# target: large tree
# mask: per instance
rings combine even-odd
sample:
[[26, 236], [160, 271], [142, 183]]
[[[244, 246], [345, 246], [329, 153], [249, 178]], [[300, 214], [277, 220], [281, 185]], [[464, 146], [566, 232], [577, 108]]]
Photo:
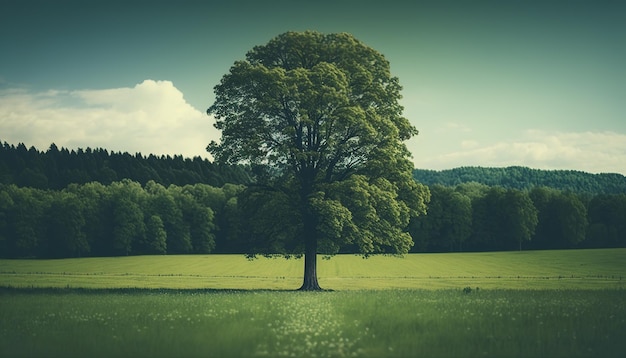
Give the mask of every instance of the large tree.
[[215, 127], [222, 131], [221, 142], [211, 142], [207, 149], [218, 162], [249, 164], [255, 169], [256, 181], [241, 198], [249, 198], [249, 203], [264, 203], [254, 207], [249, 221], [257, 231], [249, 234], [268, 239], [264, 248], [280, 254], [305, 254], [303, 290], [319, 290], [316, 269], [317, 253], [336, 254], [341, 247], [348, 246], [362, 254], [382, 253], [401, 254], [407, 252], [414, 242], [406, 230], [410, 217], [424, 214], [429, 196], [428, 188], [413, 181], [410, 154], [403, 142], [417, 134], [417, 130], [403, 117], [399, 81], [391, 75], [389, 63], [383, 55], [346, 33], [328, 34], [308, 31], [283, 33], [264, 45], [255, 47], [246, 54], [245, 60], [236, 61], [215, 89], [216, 101], [206, 112], [216, 118]]

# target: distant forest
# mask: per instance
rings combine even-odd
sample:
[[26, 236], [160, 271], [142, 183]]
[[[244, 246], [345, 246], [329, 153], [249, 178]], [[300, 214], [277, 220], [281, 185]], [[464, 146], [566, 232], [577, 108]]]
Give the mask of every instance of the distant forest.
[[540, 186], [579, 193], [598, 194], [619, 194], [626, 193], [626, 177], [620, 174], [610, 173], [593, 174], [580, 171], [568, 170], [543, 170], [517, 166], [502, 168], [478, 167], [463, 167], [440, 171], [421, 169], [415, 169], [413, 175], [416, 180], [427, 185], [440, 184], [446, 186], [454, 186], [465, 183], [474, 182], [491, 186], [523, 190], [528, 190]]
[[[0, 148], [0, 258], [47, 258], [157, 254], [254, 253], [255, 238], [276, 235], [276, 228], [263, 221], [262, 205], [250, 204], [246, 190], [254, 181], [254, 175], [247, 167], [218, 165], [206, 159], [107, 152], [103, 149], [70, 150], [52, 145], [44, 152], [20, 144], [16, 146], [5, 143]], [[429, 187], [431, 196], [427, 215], [412, 218], [407, 230], [416, 242], [410, 252], [487, 251], [615, 247], [626, 247], [626, 193], [623, 176], [616, 174], [593, 174], [571, 171], [543, 171], [520, 167], [505, 168], [460, 168], [441, 172], [415, 170], [415, 178]], [[341, 253], [351, 253], [349, 247]]]
[[105, 149], [85, 149], [69, 150], [65, 148], [59, 149], [55, 144], [51, 144], [47, 151], [40, 151], [34, 147], [27, 148], [22, 142], [16, 146], [4, 142], [0, 147], [0, 184], [14, 184], [20, 187], [60, 190], [71, 184], [83, 184], [91, 182], [98, 182], [105, 185], [124, 179], [128, 179], [144, 185], [151, 180], [166, 186], [173, 184], [180, 186], [200, 183], [219, 187], [227, 183], [236, 184], [250, 183], [251, 178], [248, 171], [242, 166], [219, 165], [198, 156], [191, 159], [179, 155], [171, 156], [156, 156], [151, 154], [147, 156], [137, 153], [133, 155], [126, 152], [110, 152]]
[[[40, 189], [60, 190], [71, 184], [82, 184], [92, 182], [98, 182], [105, 185], [124, 179], [132, 180], [144, 185], [151, 180], [166, 186], [173, 184], [180, 186], [199, 183], [219, 187], [227, 183], [234, 184], [247, 184], [251, 182], [252, 176], [248, 168], [241, 166], [219, 165], [201, 157], [188, 158], [178, 155], [156, 156], [152, 154], [145, 156], [140, 153], [130, 154], [126, 152], [110, 152], [105, 149], [83, 149], [71, 150], [60, 148], [53, 144], [44, 152], [33, 147], [27, 148], [22, 142], [16, 146], [4, 142], [0, 147], [0, 183]], [[414, 169], [413, 176], [417, 181], [429, 186], [436, 184], [453, 187], [460, 184], [474, 182], [490, 186], [498, 186], [508, 189], [529, 190], [535, 187], [546, 187], [578, 193], [595, 194], [626, 194], [626, 177], [620, 174], [611, 173], [593, 174], [580, 171], [566, 170], [542, 170], [516, 166], [502, 168], [476, 167], [463, 167], [439, 171], [423, 169]]]

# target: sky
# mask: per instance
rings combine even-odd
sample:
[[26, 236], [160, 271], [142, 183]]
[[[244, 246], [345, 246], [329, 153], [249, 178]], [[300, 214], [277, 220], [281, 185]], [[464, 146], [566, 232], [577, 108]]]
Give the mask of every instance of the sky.
[[402, 86], [404, 114], [420, 133], [407, 142], [416, 168], [440, 170], [464, 166], [504, 167], [517, 165], [541, 169], [562, 169], [626, 174], [626, 1], [599, 0], [510, 0], [423, 1], [281, 0], [176, 1], [112, 0], [0, 0], [0, 141], [46, 150], [52, 143], [69, 149], [102, 148], [114, 151], [210, 157], [204, 148], [220, 135], [205, 112], [214, 100], [213, 88], [234, 62], [245, 58], [246, 52], [286, 31], [348, 32], [386, 57]]

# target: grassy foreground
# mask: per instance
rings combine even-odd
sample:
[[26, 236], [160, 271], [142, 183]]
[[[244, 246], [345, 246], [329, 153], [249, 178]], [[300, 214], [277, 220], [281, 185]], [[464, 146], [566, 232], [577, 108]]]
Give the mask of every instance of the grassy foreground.
[[240, 256], [158, 256], [56, 260], [0, 260], [0, 357], [429, 357], [621, 357], [626, 349], [626, 300], [623, 279], [626, 274], [626, 249], [609, 250], [538, 251], [530, 252], [408, 255], [403, 258], [342, 256], [320, 261], [319, 274], [322, 286], [336, 291], [311, 293], [291, 291], [301, 283], [302, 260], [266, 259], [248, 261]]
[[[337, 290], [358, 289], [429, 289], [458, 288], [467, 286], [494, 289], [588, 289], [625, 288], [626, 276], [626, 249], [600, 249], [596, 250], [568, 250], [480, 253], [410, 254], [402, 258], [377, 256], [366, 259], [352, 255], [340, 255], [327, 260], [318, 259], [318, 274], [322, 287]], [[100, 288], [255, 289], [295, 289], [302, 283], [303, 259], [262, 258], [250, 261], [239, 255], [186, 255], [182, 256], [148, 256], [46, 260], [0, 260], [0, 287], [67, 287]]]
[[227, 291], [161, 290], [90, 291], [60, 289], [56, 291], [0, 289], [0, 357], [312, 357], [621, 357], [626, 347], [626, 296], [622, 290], [483, 290], [465, 293], [461, 290], [394, 290], [325, 292]]

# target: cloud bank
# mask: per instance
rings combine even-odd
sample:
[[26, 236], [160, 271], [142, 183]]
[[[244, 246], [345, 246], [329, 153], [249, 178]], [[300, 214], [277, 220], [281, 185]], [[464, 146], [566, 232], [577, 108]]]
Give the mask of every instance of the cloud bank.
[[32, 93], [24, 90], [5, 90], [0, 93], [0, 140], [15, 144], [22, 142], [29, 147], [34, 146], [40, 150], [46, 150], [51, 143], [71, 149], [92, 147], [132, 153], [182, 155], [186, 157], [200, 156], [210, 158], [205, 149], [210, 140], [219, 140], [219, 133], [212, 125], [214, 121], [203, 112], [196, 109], [186, 102], [181, 92], [169, 81], [146, 80], [134, 87], [97, 90], [64, 91], [52, 90], [45, 92]]
[[416, 162], [417, 168], [446, 169], [463, 166], [485, 166], [490, 167], [521, 166], [550, 170], [555, 169], [578, 170], [594, 173], [618, 173], [626, 175], [626, 135], [613, 132], [550, 132], [538, 130], [526, 130], [521, 136], [505, 141], [498, 141], [490, 143], [482, 143], [469, 139], [464, 140], [459, 143], [460, 150], [449, 151], [429, 157], [420, 157]]
[[[214, 119], [187, 103], [182, 94], [170, 81], [146, 80], [132, 87], [96, 90], [30, 92], [25, 90], [0, 90], [0, 140], [13, 144], [24, 143], [27, 147], [34, 146], [40, 150], [46, 150], [51, 143], [71, 149], [84, 148], [104, 148], [111, 151], [161, 155], [161, 154], [211, 158], [204, 148], [212, 140], [219, 140], [219, 132], [213, 127]], [[420, 134], [418, 141], [433, 135], [437, 140], [428, 145], [428, 152], [408, 146], [414, 153], [415, 167], [427, 169], [446, 169], [463, 166], [479, 166], [500, 167], [516, 165], [542, 169], [572, 169], [594, 173], [607, 172], [626, 174], [626, 135], [613, 132], [554, 132], [538, 130], [526, 130], [513, 137], [504, 137], [492, 132], [493, 141], [477, 138], [471, 128], [458, 124], [448, 123], [439, 131]]]

